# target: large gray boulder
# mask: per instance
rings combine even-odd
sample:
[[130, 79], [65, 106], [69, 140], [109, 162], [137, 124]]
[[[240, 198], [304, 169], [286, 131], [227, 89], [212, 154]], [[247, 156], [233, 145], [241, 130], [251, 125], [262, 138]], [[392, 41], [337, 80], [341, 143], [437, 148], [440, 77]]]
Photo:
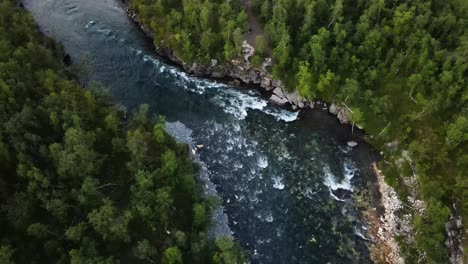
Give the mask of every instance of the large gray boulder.
[[289, 101], [292, 105], [297, 107], [300, 108], [304, 108], [305, 106], [304, 100], [300, 95], [297, 90], [292, 93], [286, 93], [285, 95]]
[[277, 87], [277, 89], [276, 87], [273, 91], [273, 95], [274, 94], [283, 99], [286, 99], [288, 102], [286, 95], [285, 95], [283, 90], [282, 89]]
[[263, 78], [261, 82], [261, 87], [264, 88], [270, 88], [271, 86], [271, 79], [267, 77], [263, 77]]
[[270, 102], [277, 105], [282, 106], [283, 106], [289, 102], [286, 98], [282, 98], [276, 95], [277, 94], [272, 94], [270, 98], [269, 99]]

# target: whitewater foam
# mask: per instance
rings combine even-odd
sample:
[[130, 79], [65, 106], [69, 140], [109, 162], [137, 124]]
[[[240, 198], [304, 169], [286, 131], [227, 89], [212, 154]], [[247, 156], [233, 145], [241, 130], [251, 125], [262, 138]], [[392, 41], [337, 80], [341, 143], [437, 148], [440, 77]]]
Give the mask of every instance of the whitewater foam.
[[87, 29], [91, 27], [96, 24], [96, 22], [92, 20], [90, 21], [89, 21], [85, 27], [85, 29]]
[[280, 177], [274, 177], [272, 178], [274, 183], [273, 186], [273, 188], [280, 190], [282, 190], [286, 187], [285, 186], [283, 182], [283, 179]]
[[333, 192], [339, 190], [339, 189], [351, 192], [353, 192], [353, 187], [351, 181], [355, 175], [357, 170], [354, 165], [351, 161], [347, 159], [343, 165], [343, 170], [344, 174], [342, 179], [340, 180], [332, 173], [328, 165], [325, 165], [323, 170], [324, 174], [324, 183], [329, 189], [331, 197], [339, 201], [345, 201], [336, 196]]
[[259, 156], [257, 159], [257, 163], [258, 167], [262, 168], [263, 169], [264, 169], [268, 167], [268, 161], [267, 157], [263, 156]]

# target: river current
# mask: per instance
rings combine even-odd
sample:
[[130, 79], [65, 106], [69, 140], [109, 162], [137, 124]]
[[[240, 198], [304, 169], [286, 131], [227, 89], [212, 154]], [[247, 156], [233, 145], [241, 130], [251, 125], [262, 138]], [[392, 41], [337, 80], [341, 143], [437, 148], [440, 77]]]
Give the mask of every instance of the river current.
[[211, 80], [193, 77], [157, 57], [151, 43], [127, 17], [120, 3], [115, 0], [25, 0], [25, 5], [32, 13], [42, 31], [62, 43], [67, 53], [71, 55], [78, 75], [89, 83], [98, 82], [108, 89], [115, 101], [132, 112], [141, 104], [149, 104], [154, 114], [166, 116], [168, 131], [178, 139], [193, 145], [202, 143], [205, 147], [194, 157], [203, 165], [199, 178], [207, 194], [217, 194], [223, 202], [223, 206], [213, 214], [214, 226], [212, 231], [216, 234], [232, 235], [247, 249], [251, 263], [370, 263], [364, 240], [365, 224], [360, 221], [351, 197], [358, 189], [364, 187], [372, 176], [369, 167], [375, 156], [364, 143], [354, 149], [347, 147], [346, 142], [354, 138], [349, 127], [342, 127], [337, 120], [323, 111], [292, 112], [272, 106], [253, 89], [239, 89]]

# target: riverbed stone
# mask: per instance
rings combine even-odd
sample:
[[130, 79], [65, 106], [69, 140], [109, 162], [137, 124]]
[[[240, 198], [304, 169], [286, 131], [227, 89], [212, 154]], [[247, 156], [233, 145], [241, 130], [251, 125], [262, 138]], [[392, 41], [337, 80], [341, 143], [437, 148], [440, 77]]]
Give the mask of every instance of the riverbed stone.
[[359, 145], [358, 144], [358, 143], [354, 141], [351, 141], [347, 142], [347, 144], [348, 146], [353, 148]]

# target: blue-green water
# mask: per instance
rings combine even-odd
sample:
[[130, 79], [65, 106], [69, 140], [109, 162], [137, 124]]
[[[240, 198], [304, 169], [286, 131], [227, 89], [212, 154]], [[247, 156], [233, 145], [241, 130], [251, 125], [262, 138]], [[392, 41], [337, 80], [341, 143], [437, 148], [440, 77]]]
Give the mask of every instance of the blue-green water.
[[219, 234], [231, 234], [249, 251], [251, 263], [370, 263], [364, 241], [358, 234], [365, 232], [350, 197], [355, 190], [365, 185], [370, 176], [369, 165], [374, 156], [363, 143], [354, 150], [347, 147], [346, 143], [352, 136], [349, 128], [342, 127], [336, 119], [322, 111], [305, 111], [301, 113], [294, 113], [271, 106], [253, 90], [240, 90], [210, 80], [191, 77], [178, 69], [161, 61], [153, 51], [152, 45], [127, 17], [120, 4], [114, 0], [27, 0], [25, 5], [33, 14], [42, 31], [60, 41], [71, 56], [75, 65], [86, 65], [81, 72], [84, 80], [101, 83], [108, 88], [115, 101], [132, 111], [140, 104], [149, 104], [155, 114], [164, 115], [168, 123], [168, 130], [178, 138], [192, 144], [202, 144], [206, 147], [196, 156], [205, 167], [199, 175], [207, 193], [216, 193], [222, 198], [223, 206], [214, 216], [215, 225], [212, 231]]

